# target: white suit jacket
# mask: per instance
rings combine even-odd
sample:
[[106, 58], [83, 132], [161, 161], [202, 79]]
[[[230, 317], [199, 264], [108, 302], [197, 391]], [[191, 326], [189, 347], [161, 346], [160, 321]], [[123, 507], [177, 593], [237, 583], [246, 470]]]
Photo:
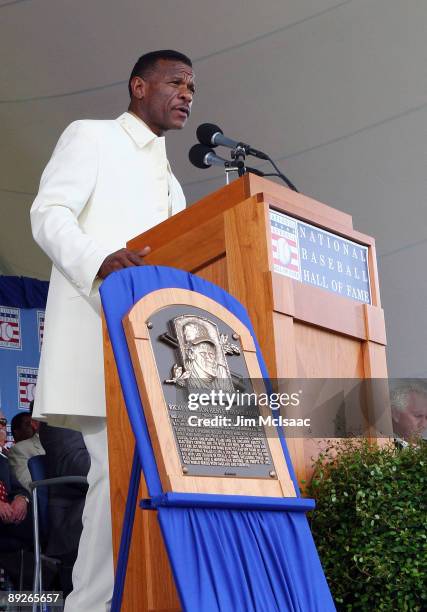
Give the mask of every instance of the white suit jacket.
[[107, 255], [125, 246], [128, 240], [154, 226], [185, 207], [185, 198], [179, 183], [172, 174], [167, 160], [164, 137], [157, 137], [141, 120], [129, 113], [125, 113], [116, 120], [86, 120], [74, 122], [64, 131], [42, 176], [39, 191], [31, 210], [33, 237], [53, 262], [46, 314], [43, 344], [33, 413], [35, 417], [48, 417], [53, 424], [79, 428], [71, 415], [105, 416], [105, 399], [101, 323], [97, 271]]

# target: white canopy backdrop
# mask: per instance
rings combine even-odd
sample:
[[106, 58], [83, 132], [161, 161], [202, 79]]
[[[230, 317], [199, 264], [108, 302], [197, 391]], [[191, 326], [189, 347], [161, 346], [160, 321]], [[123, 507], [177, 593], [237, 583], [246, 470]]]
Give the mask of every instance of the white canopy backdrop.
[[202, 171], [191, 166], [186, 155], [195, 138], [195, 128], [204, 121], [218, 123], [229, 136], [242, 139], [269, 153], [302, 192], [351, 214], [356, 228], [377, 238], [383, 304], [387, 319], [389, 372], [394, 376], [427, 376], [426, 352], [427, 256], [426, 165], [427, 107], [427, 2], [423, 0], [227, 0], [0, 0], [0, 123], [2, 137], [0, 151], [0, 273], [49, 278], [49, 262], [30, 238], [29, 211], [42, 171], [63, 128], [78, 118], [112, 118], [128, 107], [127, 78], [138, 55], [159, 48], [175, 48], [193, 57], [198, 89], [191, 118], [186, 130], [168, 135], [169, 157], [191, 203], [225, 182], [219, 168]]

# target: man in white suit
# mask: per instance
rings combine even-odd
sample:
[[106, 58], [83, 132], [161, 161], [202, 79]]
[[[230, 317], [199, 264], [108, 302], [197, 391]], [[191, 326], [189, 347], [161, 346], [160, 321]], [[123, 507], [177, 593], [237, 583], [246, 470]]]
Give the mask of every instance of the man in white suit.
[[99, 287], [100, 281], [113, 271], [143, 263], [143, 258], [149, 251], [149, 244], [140, 253], [125, 249], [126, 241], [186, 207], [182, 189], [172, 173], [167, 159], [163, 134], [168, 130], [183, 128], [190, 113], [194, 92], [194, 77], [191, 60], [176, 51], [159, 51], [143, 55], [135, 65], [129, 80], [130, 103], [128, 111], [115, 120], [103, 121], [84, 120], [72, 123], [63, 133], [43, 174], [39, 191], [31, 211], [33, 237], [53, 261], [34, 413], [35, 417], [48, 419], [49, 423], [81, 430], [91, 458], [91, 467], [88, 475], [89, 487], [83, 518], [83, 532], [73, 573], [73, 591], [67, 599], [65, 609], [69, 612], [101, 612], [108, 610], [112, 592], [113, 576], [104, 383]]

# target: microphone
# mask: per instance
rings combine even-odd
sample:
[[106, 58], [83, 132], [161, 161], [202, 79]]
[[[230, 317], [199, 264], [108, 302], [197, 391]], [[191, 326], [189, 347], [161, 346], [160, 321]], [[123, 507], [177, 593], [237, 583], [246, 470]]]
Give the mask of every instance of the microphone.
[[[189, 156], [190, 162], [198, 168], [205, 169], [215, 165], [238, 171], [245, 168], [243, 161], [235, 161], [227, 160], [215, 154], [213, 150], [207, 146], [202, 144], [197, 144], [192, 146], [189, 152]], [[259, 176], [264, 176], [264, 173], [256, 168], [246, 167], [246, 171], [251, 172]]]
[[225, 166], [229, 167], [233, 164], [231, 162], [216, 155], [214, 151], [210, 147], [203, 144], [196, 144], [191, 147], [189, 154], [189, 159], [192, 164], [199, 168], [204, 169], [211, 167], [212, 165]]
[[247, 155], [251, 155], [261, 159], [268, 160], [268, 156], [264, 153], [251, 147], [251, 146], [240, 141], [237, 141], [224, 135], [222, 130], [217, 125], [209, 123], [204, 123], [197, 128], [196, 135], [201, 144], [211, 147], [215, 147], [219, 145], [234, 149], [238, 147], [244, 148]]

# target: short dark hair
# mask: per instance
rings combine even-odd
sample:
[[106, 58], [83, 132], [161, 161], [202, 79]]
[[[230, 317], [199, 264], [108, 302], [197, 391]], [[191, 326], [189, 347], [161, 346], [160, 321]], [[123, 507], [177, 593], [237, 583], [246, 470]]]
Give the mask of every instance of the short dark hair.
[[27, 417], [31, 418], [31, 414], [28, 412], [20, 412], [13, 417], [11, 421], [11, 431], [13, 436], [15, 437], [15, 433], [22, 425], [23, 420]]
[[186, 55], [174, 50], [159, 50], [143, 54], [137, 61], [131, 73], [128, 84], [129, 95], [132, 96], [131, 83], [132, 79], [136, 76], [143, 78], [153, 70], [158, 60], [168, 60], [179, 61], [192, 68], [192, 61]]

